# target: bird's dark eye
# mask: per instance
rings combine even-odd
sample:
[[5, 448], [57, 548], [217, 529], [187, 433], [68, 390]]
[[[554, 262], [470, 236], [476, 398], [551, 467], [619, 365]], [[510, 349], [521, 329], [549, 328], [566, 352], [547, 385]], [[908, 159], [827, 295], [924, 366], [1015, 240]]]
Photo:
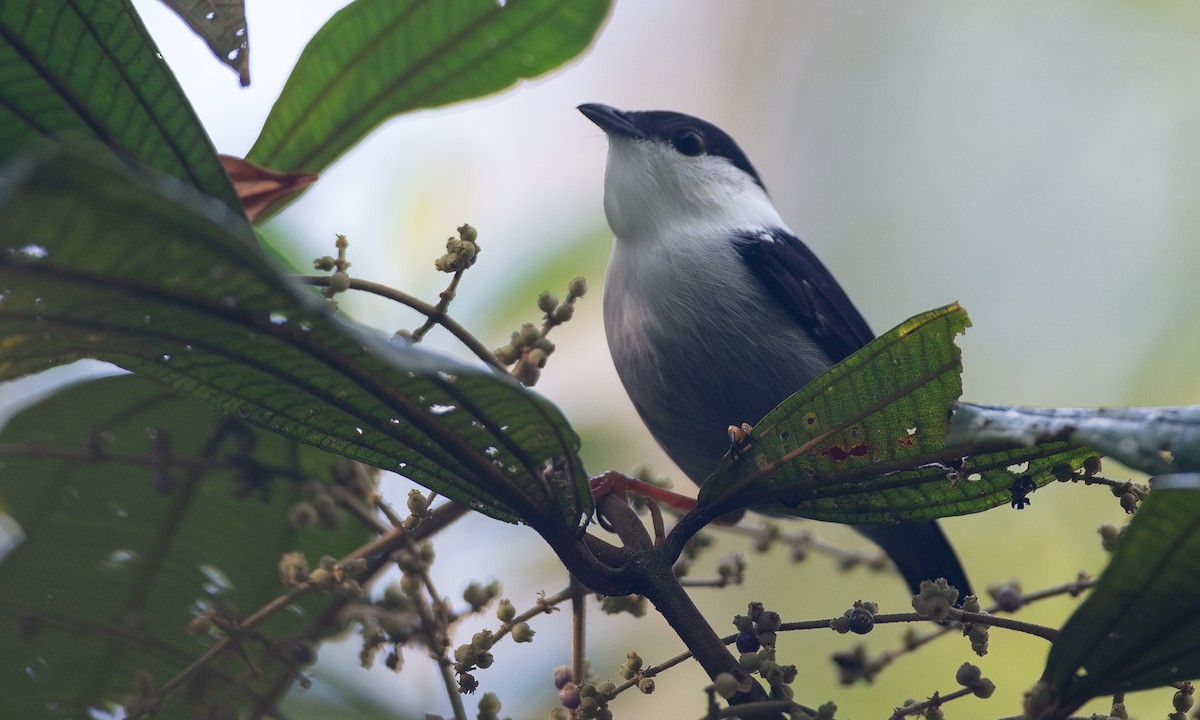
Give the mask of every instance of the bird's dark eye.
[[703, 137], [698, 131], [690, 128], [686, 128], [676, 132], [671, 139], [672, 146], [679, 152], [684, 155], [692, 157], [698, 156], [704, 153], [706, 149]]

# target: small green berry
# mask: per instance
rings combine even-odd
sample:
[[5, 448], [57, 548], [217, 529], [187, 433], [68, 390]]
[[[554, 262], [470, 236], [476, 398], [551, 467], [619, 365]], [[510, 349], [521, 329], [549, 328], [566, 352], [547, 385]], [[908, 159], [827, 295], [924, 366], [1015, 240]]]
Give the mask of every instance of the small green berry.
[[400, 587], [403, 592], [408, 595], [413, 596], [417, 595], [420, 591], [422, 586], [420, 578], [416, 575], [411, 573], [404, 573], [400, 580]]
[[974, 686], [972, 689], [972, 693], [977, 697], [984, 699], [991, 697], [995, 690], [996, 689], [994, 684], [989, 678], [981, 678]]
[[502, 599], [498, 604], [496, 614], [497, 618], [502, 622], [509, 623], [516, 617], [516, 608], [510, 600], [506, 599]]
[[714, 679], [714, 686], [716, 693], [723, 698], [728, 699], [736, 695], [739, 689], [739, 684], [737, 680], [731, 673], [724, 672], [717, 675]]
[[513, 340], [513, 344], [520, 347], [524, 347], [532, 345], [537, 342], [540, 336], [540, 331], [536, 326], [531, 323], [525, 323], [514, 335]]
[[1060, 463], [1051, 469], [1051, 473], [1058, 482], [1067, 482], [1075, 478], [1075, 470], [1068, 464], [1064, 463]]
[[332, 590], [334, 581], [333, 573], [323, 568], [316, 568], [309, 574], [309, 581], [318, 589], [326, 592]]
[[517, 377], [521, 384], [527, 387], [531, 387], [536, 384], [540, 378], [541, 370], [535, 365], [531, 363], [522, 363], [519, 368]]
[[518, 643], [524, 643], [531, 642], [536, 632], [526, 623], [522, 622], [512, 626], [511, 633], [514, 641]]
[[343, 271], [337, 271], [330, 276], [329, 287], [332, 292], [337, 293], [345, 292], [350, 289], [350, 279], [347, 273]]
[[509, 344], [496, 349], [493, 353], [501, 364], [506, 365], [510, 365], [518, 360], [518, 354], [513, 345]]
[[1114, 552], [1116, 545], [1122, 534], [1122, 529], [1112, 524], [1105, 524], [1099, 527], [1099, 533], [1101, 537], [1103, 549], [1109, 552]]
[[773, 632], [778, 630], [782, 623], [781, 617], [777, 612], [771, 611], [764, 611], [758, 618], [756, 622], [759, 633], [766, 632]]
[[481, 716], [495, 717], [499, 712], [501, 708], [501, 703], [498, 697], [493, 692], [488, 692], [483, 695], [478, 704], [478, 708]]
[[537, 302], [538, 308], [545, 313], [552, 313], [558, 305], [559, 301], [556, 295], [549, 291], [545, 291], [539, 295]]
[[570, 296], [577, 297], [582, 297], [587, 294], [588, 287], [586, 279], [582, 277], [577, 277], [570, 282], [568, 289]]
[[428, 513], [429, 505], [425, 495], [419, 490], [413, 489], [408, 492], [406, 501], [407, 507], [410, 513], [419, 516], [423, 516]]
[[526, 361], [538, 368], [544, 368], [547, 360], [547, 354], [539, 348], [534, 348], [530, 350], [526, 358]]
[[472, 610], [477, 612], [487, 605], [491, 598], [483, 586], [475, 582], [471, 582], [463, 592], [463, 598], [470, 606]]
[[553, 319], [558, 322], [566, 322], [572, 319], [575, 309], [574, 305], [570, 304], [563, 304], [553, 311]]
[[981, 672], [980, 668], [970, 663], [963, 663], [956, 673], [956, 682], [965, 687], [969, 687], [978, 682], [981, 677]]
[[350, 578], [355, 578], [365, 572], [368, 566], [367, 561], [363, 558], [351, 558], [339, 564], [344, 576]]

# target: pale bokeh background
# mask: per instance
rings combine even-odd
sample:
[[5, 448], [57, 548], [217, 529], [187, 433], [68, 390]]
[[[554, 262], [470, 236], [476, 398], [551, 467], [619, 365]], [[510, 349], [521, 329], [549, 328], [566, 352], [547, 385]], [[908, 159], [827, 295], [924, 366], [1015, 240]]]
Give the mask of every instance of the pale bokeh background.
[[[614, 374], [603, 340], [599, 294], [609, 242], [601, 207], [605, 140], [573, 107], [584, 102], [687, 111], [718, 123], [742, 143], [790, 224], [829, 265], [878, 332], [922, 310], [959, 300], [976, 325], [963, 340], [967, 399], [1044, 405], [1183, 404], [1200, 401], [1194, 358], [1200, 346], [1200, 255], [1195, 238], [1200, 218], [1200, 6], [1186, 0], [1019, 2], [741, 2], [621, 1], [592, 51], [563, 70], [493, 98], [397, 119], [380, 128], [269, 226], [301, 260], [330, 252], [335, 232], [350, 236], [353, 272], [433, 299], [446, 282], [431, 266], [454, 227], [467, 220], [479, 228], [484, 254], [463, 283], [453, 314], [493, 346], [521, 322], [536, 319], [535, 296], [583, 274], [594, 288], [569, 325], [554, 332], [558, 348], [538, 389], [558, 403], [580, 431], [590, 471], [652, 463], [663, 474], [675, 471], [644, 433]], [[252, 86], [245, 90], [159, 2], [139, 0], [137, 5], [222, 153], [245, 154], [307, 38], [342, 2], [249, 2]], [[883, 717], [906, 698], [954, 690], [953, 670], [965, 660], [976, 661], [1000, 688], [992, 701], [964, 700], [946, 708], [954, 718], [992, 718], [1019, 713], [1020, 694], [1038, 678], [1045, 642], [994, 630], [990, 655], [975, 659], [965, 640], [952, 638], [894, 665], [874, 685], [839, 688], [827, 655], [856, 641], [824, 632], [784, 636], [780, 659], [801, 665], [797, 696], [811, 705], [833, 698], [846, 718]], [[1123, 519], [1115, 500], [1101, 489], [1051, 486], [1023, 512], [1001, 509], [944, 523], [979, 588], [1018, 575], [1029, 590], [1104, 567], [1095, 526]], [[857, 597], [875, 599], [887, 612], [907, 609], [903, 584], [891, 577], [839, 573], [821, 557], [792, 568], [779, 551], [753, 559], [746, 586], [695, 592], [720, 631], [748, 600], [761, 600], [791, 620], [837, 615]], [[439, 541], [435, 576], [443, 593], [457, 595], [470, 579], [501, 578], [518, 608], [529, 607], [537, 590], [558, 591], [566, 577], [533, 532], [470, 517]], [[330, 703], [345, 717], [375, 717], [369, 706], [384, 702], [408, 716], [449, 710], [427, 661], [409, 652], [404, 673], [358, 670], [354, 641], [325, 651], [306, 697]], [[513, 718], [544, 717], [554, 701], [550, 670], [570, 657], [564, 613], [535, 621], [536, 642], [496, 647], [497, 666], [477, 674], [484, 690], [496, 691]], [[611, 676], [633, 647], [652, 663], [678, 652], [679, 644], [660, 621], [594, 617], [588, 655], [601, 676]], [[700, 717], [702, 674], [691, 666], [661, 676], [653, 697], [622, 697], [613, 707], [617, 717]], [[388, 331], [419, 323], [412, 315], [369, 299], [345, 304], [355, 318]], [[1073, 604], [1060, 599], [1022, 613], [1024, 619], [1059, 625]], [[1141, 718], [1169, 713], [1170, 693], [1159, 691], [1130, 700]], [[704, 558], [694, 575], [707, 578], [720, 555], [749, 550], [735, 538]], [[896, 645], [899, 630], [888, 627], [866, 638], [873, 652]], [[841, 527], [822, 534], [850, 545], [859, 540]], [[463, 636], [496, 623], [486, 620], [464, 625]], [[319, 717], [293, 702], [289, 717]], [[0, 403], [18, 401], [12, 387], [0, 389]], [[386, 481], [399, 499], [408, 485]]]

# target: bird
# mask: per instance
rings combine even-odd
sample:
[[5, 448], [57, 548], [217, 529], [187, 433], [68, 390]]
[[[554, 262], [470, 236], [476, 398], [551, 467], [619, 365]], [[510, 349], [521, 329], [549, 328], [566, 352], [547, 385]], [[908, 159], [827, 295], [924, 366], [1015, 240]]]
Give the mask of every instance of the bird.
[[[602, 207], [615, 239], [606, 274], [603, 295], [604, 326], [614, 366], [636, 410], [652, 436], [684, 474], [698, 485], [714, 472], [730, 445], [729, 426], [759, 419], [800, 388], [875, 338], [873, 331], [828, 269], [783, 221], [755, 167], [732, 137], [709, 121], [674, 111], [629, 111], [590, 102], [577, 109], [605, 133], [608, 143]], [[915, 594], [922, 581], [943, 578], [964, 597], [971, 592], [965, 570], [937, 521], [914, 521], [895, 524], [853, 526], [888, 554]]]

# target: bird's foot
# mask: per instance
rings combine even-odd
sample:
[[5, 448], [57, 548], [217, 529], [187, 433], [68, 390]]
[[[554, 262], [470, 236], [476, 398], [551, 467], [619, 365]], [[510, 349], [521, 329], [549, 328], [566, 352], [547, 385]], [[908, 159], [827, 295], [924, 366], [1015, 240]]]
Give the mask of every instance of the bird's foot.
[[727, 431], [732, 455], [735, 460], [740, 459], [742, 453], [749, 449], [755, 440], [752, 433], [753, 427], [748, 423], [742, 423], [739, 425], [729, 425]]
[[656, 501], [684, 513], [691, 512], [696, 506], [696, 500], [614, 470], [611, 470], [589, 479], [589, 485], [593, 498], [598, 499], [612, 493], [624, 499], [631, 492]]

